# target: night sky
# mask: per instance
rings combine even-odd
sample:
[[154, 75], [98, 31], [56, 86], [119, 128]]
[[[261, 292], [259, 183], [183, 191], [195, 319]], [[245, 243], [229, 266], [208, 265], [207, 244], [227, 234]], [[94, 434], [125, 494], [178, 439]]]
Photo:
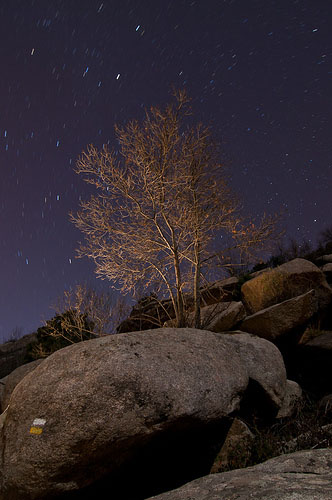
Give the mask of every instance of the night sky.
[[0, 89], [0, 229], [1, 286], [0, 291], [0, 340], [7, 339], [15, 327], [22, 327], [22, 333], [31, 333], [54, 314], [50, 306], [65, 289], [83, 281], [98, 286], [92, 262], [87, 259], [75, 259], [75, 250], [82, 235], [69, 220], [67, 212], [77, 210], [80, 198], [87, 198], [90, 189], [72, 170], [78, 155], [90, 142], [99, 147], [106, 142], [115, 147], [113, 123], [123, 124], [133, 118], [142, 119], [144, 107], [163, 106], [170, 101], [170, 87], [187, 88], [197, 120], [211, 125], [216, 139], [222, 144], [223, 158], [231, 167], [233, 188], [239, 192], [247, 211], [255, 215], [285, 210], [284, 225], [288, 236], [315, 242], [320, 231], [331, 224], [332, 135], [332, 0], [326, 0], [79, 0], [0, 0], [0, 44], [1, 66]]

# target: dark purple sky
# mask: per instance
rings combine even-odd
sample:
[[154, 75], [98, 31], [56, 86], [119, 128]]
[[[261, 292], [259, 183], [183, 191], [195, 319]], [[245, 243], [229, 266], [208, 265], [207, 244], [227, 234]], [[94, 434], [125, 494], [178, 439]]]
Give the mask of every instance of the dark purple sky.
[[88, 142], [100, 146], [104, 143], [114, 144], [113, 123], [142, 117], [144, 106], [162, 106], [169, 101], [170, 86], [187, 87], [198, 120], [212, 125], [215, 137], [222, 143], [225, 157], [231, 166], [233, 185], [243, 197], [246, 209], [254, 215], [286, 209], [285, 228], [289, 236], [315, 241], [320, 231], [332, 222], [331, 198], [332, 170], [332, 58], [332, 0], [326, 0], [43, 0], [12, 0], [0, 2], [0, 46], [1, 66], [0, 89], [0, 217], [1, 237], [0, 340], [8, 337], [14, 327], [22, 327], [25, 333], [30, 333], [53, 314], [50, 306], [65, 289], [80, 282], [96, 283], [93, 264], [88, 261], [75, 259], [75, 249], [81, 233], [68, 221], [68, 211], [78, 209], [79, 197], [87, 197], [87, 187], [71, 168]]

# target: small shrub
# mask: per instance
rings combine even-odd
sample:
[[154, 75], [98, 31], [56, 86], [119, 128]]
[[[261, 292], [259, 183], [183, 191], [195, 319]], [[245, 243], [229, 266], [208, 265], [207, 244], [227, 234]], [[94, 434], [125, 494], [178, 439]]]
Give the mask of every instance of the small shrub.
[[32, 343], [28, 346], [27, 359], [29, 361], [36, 359], [43, 358], [62, 348], [78, 342], [91, 339], [97, 336], [93, 333], [94, 323], [88, 319], [87, 315], [78, 315], [76, 311], [69, 310], [57, 315], [50, 320], [46, 321], [46, 324], [37, 330], [37, 342]]
[[[332, 431], [324, 427], [331, 422], [329, 414], [324, 409], [318, 407], [318, 401], [308, 394], [304, 392], [303, 403], [292, 417], [281, 419], [273, 424], [259, 420], [254, 418], [252, 422], [247, 424], [255, 436], [251, 449], [249, 458], [245, 459], [246, 467], [255, 465], [269, 459], [286, 453], [315, 448], [326, 448], [332, 446]], [[240, 457], [236, 460], [242, 460], [247, 457]]]

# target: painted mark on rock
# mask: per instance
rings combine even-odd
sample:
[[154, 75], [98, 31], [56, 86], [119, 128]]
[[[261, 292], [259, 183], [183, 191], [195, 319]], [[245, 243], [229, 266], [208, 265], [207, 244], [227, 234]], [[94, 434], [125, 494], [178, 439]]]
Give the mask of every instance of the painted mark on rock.
[[33, 421], [31, 428], [30, 426], [30, 434], [37, 435], [38, 435], [42, 434], [44, 425], [45, 425], [46, 421], [45, 419], [37, 418]]
[[42, 434], [43, 430], [43, 428], [42, 427], [38, 427], [32, 426], [30, 429], [30, 434], [38, 435]]

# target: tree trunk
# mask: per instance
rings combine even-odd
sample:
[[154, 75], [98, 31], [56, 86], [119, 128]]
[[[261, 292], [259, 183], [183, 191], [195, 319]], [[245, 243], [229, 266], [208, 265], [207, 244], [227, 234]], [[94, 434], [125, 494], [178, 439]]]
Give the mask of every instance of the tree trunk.
[[177, 300], [176, 323], [176, 327], [179, 328], [185, 327], [184, 305], [182, 289], [181, 273], [179, 260], [177, 252], [175, 250], [174, 257], [174, 265], [176, 280]]
[[194, 328], [201, 329], [201, 303], [200, 280], [200, 246], [198, 238], [196, 234], [196, 239], [194, 248], [195, 256], [195, 263], [194, 286]]

